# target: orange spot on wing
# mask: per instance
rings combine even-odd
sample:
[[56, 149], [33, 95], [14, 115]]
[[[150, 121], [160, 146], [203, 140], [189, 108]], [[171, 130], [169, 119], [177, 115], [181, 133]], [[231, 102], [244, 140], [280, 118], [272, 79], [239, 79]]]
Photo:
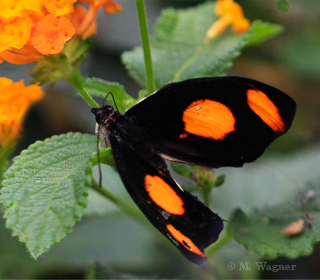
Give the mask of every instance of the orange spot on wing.
[[190, 251], [202, 257], [202, 258], [206, 258], [205, 256], [195, 244], [188, 238], [179, 231], [174, 228], [170, 223], [169, 225], [168, 223], [167, 228], [174, 238], [179, 242], [186, 248]]
[[145, 175], [145, 187], [151, 198], [155, 203], [167, 212], [174, 215], [184, 215], [185, 210], [183, 206], [183, 201], [173, 189], [164, 180], [157, 176]]
[[[207, 138], [212, 138], [218, 140], [222, 140], [227, 135], [231, 132], [235, 130], [234, 123], [235, 125], [235, 119], [232, 112], [228, 107], [221, 103], [206, 99], [204, 100], [198, 100], [190, 104], [190, 105], [183, 113], [182, 119], [185, 125], [185, 132]], [[186, 134], [185, 133], [180, 135], [180, 139], [185, 138]]]
[[247, 91], [247, 96], [249, 107], [272, 129], [276, 132], [285, 132], [285, 124], [279, 113], [278, 109], [274, 104], [268, 97], [267, 95], [260, 91], [255, 89], [251, 89]]

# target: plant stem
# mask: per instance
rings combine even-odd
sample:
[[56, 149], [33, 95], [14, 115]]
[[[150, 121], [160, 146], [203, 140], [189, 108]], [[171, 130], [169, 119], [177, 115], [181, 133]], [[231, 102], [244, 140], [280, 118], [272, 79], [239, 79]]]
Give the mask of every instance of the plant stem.
[[213, 255], [213, 254], [226, 244], [230, 242], [233, 238], [233, 234], [231, 233], [229, 229], [226, 229], [225, 234], [215, 243], [208, 249], [206, 251], [206, 255], [209, 256]]
[[95, 108], [99, 108], [99, 106], [94, 100], [87, 92], [84, 88], [78, 88], [79, 92], [83, 98], [89, 105], [90, 107]]
[[203, 200], [204, 204], [208, 207], [210, 207], [210, 201], [211, 195], [210, 197], [211, 191], [212, 188], [209, 189], [209, 187], [203, 187], [201, 188], [202, 190]]
[[99, 106], [94, 100], [87, 92], [84, 87], [85, 82], [84, 81], [82, 76], [78, 68], [76, 67], [75, 67], [70, 75], [67, 80], [78, 90], [80, 94], [87, 103], [93, 108], [98, 108]]
[[144, 54], [146, 73], [146, 82], [148, 95], [152, 94], [155, 90], [154, 74], [152, 60], [150, 42], [149, 37], [147, 20], [145, 6], [144, 0], [136, 0], [136, 4], [138, 15], [140, 28], [142, 44]]
[[130, 216], [138, 220], [144, 224], [145, 224], [146, 220], [140, 212], [139, 212], [130, 205], [121, 200], [107, 190], [99, 186], [99, 185], [95, 179], [93, 177], [92, 180], [92, 188], [107, 199], [112, 202], [123, 211]]

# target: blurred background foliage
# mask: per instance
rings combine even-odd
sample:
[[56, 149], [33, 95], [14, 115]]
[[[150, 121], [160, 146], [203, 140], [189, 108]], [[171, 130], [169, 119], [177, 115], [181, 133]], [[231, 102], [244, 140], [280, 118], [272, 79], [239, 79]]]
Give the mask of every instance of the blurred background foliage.
[[[291, 130], [272, 145], [261, 159], [240, 169], [221, 168], [215, 173], [227, 175], [226, 184], [215, 191], [212, 208], [227, 219], [234, 208], [239, 206], [246, 211], [250, 211], [253, 207], [278, 204], [295, 189], [308, 183], [319, 184], [320, 154], [320, 96], [319, 92], [320, 82], [320, 19], [319, 14], [320, 2], [312, 0], [291, 0], [289, 11], [277, 10], [275, 1], [255, 0], [236, 0], [243, 8], [245, 16], [251, 21], [258, 19], [283, 25], [285, 31], [277, 37], [259, 46], [247, 48], [235, 62], [229, 74], [253, 78], [274, 86], [287, 93], [296, 100], [298, 107], [297, 115]], [[31, 258], [24, 245], [11, 236], [11, 231], [5, 229], [4, 220], [0, 220], [0, 278], [131, 278], [139, 276], [150, 278], [196, 278], [200, 275], [209, 274], [218, 278], [320, 278], [320, 249], [317, 245], [313, 254], [293, 260], [282, 258], [268, 260], [268, 264], [296, 264], [295, 270], [273, 272], [269, 271], [254, 271], [254, 266], [251, 271], [227, 270], [227, 264], [231, 262], [237, 263], [248, 261], [252, 263], [260, 259], [253, 253], [247, 252], [244, 247], [232, 241], [210, 260], [210, 271], [197, 267], [183, 259], [171, 244], [165, 246], [164, 238], [118, 212], [114, 206], [92, 192], [86, 216], [76, 226], [73, 232], [36, 261]], [[135, 5], [133, 0], [117, 0], [123, 6], [123, 12], [109, 16], [102, 14], [98, 18], [98, 34], [93, 39], [94, 43], [89, 56], [82, 66], [83, 76], [97, 77], [124, 85], [127, 92], [136, 97], [140, 88], [128, 75], [120, 59], [122, 52], [141, 45]], [[84, 101], [74, 95], [74, 89], [62, 80], [53, 87], [45, 87], [47, 96], [31, 110], [24, 124], [24, 135], [15, 154], [18, 154], [36, 140], [41, 140], [53, 135], [74, 131], [94, 134], [95, 121]], [[205, 2], [192, 0], [146, 0], [148, 18], [151, 31], [162, 9], [168, 7], [183, 8]], [[26, 73], [33, 65], [17, 66], [4, 63], [0, 69], [1, 74], [17, 81], [21, 79], [28, 79]], [[115, 180], [112, 168], [104, 167], [105, 171], [103, 181], [113, 180], [114, 192], [130, 200], [120, 180]], [[110, 215], [103, 216], [106, 210]]]

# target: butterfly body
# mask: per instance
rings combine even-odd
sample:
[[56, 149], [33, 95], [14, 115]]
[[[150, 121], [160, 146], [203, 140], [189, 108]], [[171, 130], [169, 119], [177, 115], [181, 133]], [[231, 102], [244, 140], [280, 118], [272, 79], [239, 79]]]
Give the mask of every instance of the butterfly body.
[[239, 167], [258, 158], [270, 143], [290, 128], [295, 112], [295, 102], [288, 96], [275, 88], [253, 80], [239, 77], [219, 77], [217, 78], [201, 78], [168, 84], [130, 109], [123, 116], [110, 105], [92, 109], [92, 113], [96, 116], [96, 122], [102, 128], [100, 136], [105, 137], [111, 146], [117, 169], [123, 182], [132, 198], [151, 223], [178, 248], [185, 257], [196, 264], [203, 264], [206, 260], [204, 249], [217, 240], [223, 228], [223, 220], [195, 197], [181, 188], [171, 176], [163, 158], [211, 168], [225, 166]]

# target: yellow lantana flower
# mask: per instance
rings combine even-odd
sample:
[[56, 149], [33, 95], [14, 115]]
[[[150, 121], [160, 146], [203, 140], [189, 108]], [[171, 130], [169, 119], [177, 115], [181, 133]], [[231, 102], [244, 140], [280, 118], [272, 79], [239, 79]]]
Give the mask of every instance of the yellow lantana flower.
[[232, 26], [234, 32], [241, 33], [248, 31], [250, 27], [250, 22], [244, 17], [242, 9], [240, 5], [236, 3], [232, 0], [217, 0], [215, 10], [216, 15], [220, 17], [220, 19], [213, 23], [213, 24], [207, 33], [205, 40], [208, 41], [214, 38], [223, 32], [228, 26]]
[[17, 140], [20, 136], [22, 123], [24, 117], [30, 105], [37, 101], [42, 97], [44, 93], [38, 85], [32, 85], [25, 87], [23, 79], [19, 82], [15, 83], [11, 80], [7, 78], [0, 78], [0, 87], [2, 94], [0, 94], [0, 160], [7, 157], [9, 153], [15, 145]]

